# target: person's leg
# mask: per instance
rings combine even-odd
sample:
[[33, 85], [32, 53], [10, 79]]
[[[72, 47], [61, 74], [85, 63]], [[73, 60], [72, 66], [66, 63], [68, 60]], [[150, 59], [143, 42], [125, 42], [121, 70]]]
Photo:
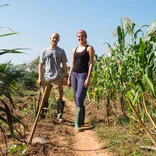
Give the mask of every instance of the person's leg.
[[80, 125], [83, 125], [84, 124], [85, 114], [84, 100], [86, 96], [87, 88], [84, 87], [84, 83], [87, 77], [87, 73], [74, 73], [73, 77], [72, 78], [73, 81], [71, 82], [74, 84], [72, 84], [75, 96], [76, 108], [75, 123], [75, 128], [78, 129]]
[[57, 93], [58, 97], [57, 104], [57, 119], [59, 119], [59, 121], [62, 121], [62, 117], [64, 109], [65, 102], [63, 100], [63, 82], [61, 77], [56, 80], [52, 82], [55, 86], [55, 89], [58, 89], [54, 91], [56, 92], [54, 93]]
[[45, 113], [47, 113], [48, 107], [48, 102], [50, 94], [52, 87], [52, 86], [49, 82], [45, 81], [43, 81], [42, 86], [42, 96], [44, 91], [46, 86], [47, 86], [47, 92], [45, 93], [44, 100], [44, 104], [42, 110], [41, 118], [45, 118]]
[[[72, 71], [71, 77], [72, 89], [73, 89], [74, 97], [74, 99], [77, 91], [77, 82], [78, 84], [77, 80], [78, 82], [77, 77], [77, 73], [73, 72]], [[76, 100], [75, 101], [76, 103]]]
[[83, 107], [84, 101], [86, 96], [87, 90], [88, 89], [84, 87], [84, 83], [86, 78], [85, 77], [83, 74], [79, 74], [78, 80], [77, 91], [75, 96], [76, 98], [76, 103], [77, 107]]
[[80, 107], [77, 106], [76, 99], [77, 87], [78, 83], [78, 79], [76, 78], [78, 78], [78, 74], [76, 72], [72, 72], [71, 77], [72, 88], [73, 90], [75, 101], [76, 104], [75, 117], [74, 127], [77, 129], [79, 129], [79, 123], [78, 125], [80, 114]]

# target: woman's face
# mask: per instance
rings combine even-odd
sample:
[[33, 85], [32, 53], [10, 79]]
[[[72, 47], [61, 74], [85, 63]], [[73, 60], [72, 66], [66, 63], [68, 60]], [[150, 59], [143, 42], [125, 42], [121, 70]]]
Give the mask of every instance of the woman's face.
[[78, 33], [77, 38], [79, 43], [82, 44], [86, 43], [86, 37], [84, 33]]

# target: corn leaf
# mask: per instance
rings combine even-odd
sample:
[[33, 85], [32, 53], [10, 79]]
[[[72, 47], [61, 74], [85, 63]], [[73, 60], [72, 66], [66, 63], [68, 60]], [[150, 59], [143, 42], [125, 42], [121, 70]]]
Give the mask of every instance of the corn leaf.
[[143, 78], [145, 82], [145, 84], [146, 82], [148, 86], [154, 96], [155, 97], [156, 97], [156, 93], [153, 82], [152, 82], [147, 74], [146, 74], [142, 76], [144, 77]]
[[[0, 55], [7, 54], [7, 53], [24, 53], [24, 52], [20, 51], [20, 50], [26, 50], [26, 48], [16, 48], [16, 49], [0, 49]], [[26, 53], [25, 53], [26, 54]]]
[[13, 33], [9, 33], [0, 35], [0, 37], [3, 37], [12, 35], [19, 34], [16, 32], [11, 32]]

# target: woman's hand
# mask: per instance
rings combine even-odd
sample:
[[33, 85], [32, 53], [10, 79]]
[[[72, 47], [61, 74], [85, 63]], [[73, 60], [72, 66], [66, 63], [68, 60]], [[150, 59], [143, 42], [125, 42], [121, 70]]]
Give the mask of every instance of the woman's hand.
[[85, 88], [89, 88], [88, 87], [90, 83], [90, 82], [87, 78], [84, 83]]
[[70, 87], [71, 87], [71, 81], [68, 77], [67, 86]]

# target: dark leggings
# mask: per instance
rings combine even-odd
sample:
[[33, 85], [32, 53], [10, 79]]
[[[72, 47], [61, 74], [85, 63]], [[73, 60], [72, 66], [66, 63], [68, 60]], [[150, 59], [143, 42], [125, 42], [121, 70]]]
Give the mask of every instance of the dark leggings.
[[74, 94], [76, 105], [76, 107], [82, 108], [84, 104], [84, 100], [86, 96], [87, 90], [87, 88], [85, 88], [84, 83], [87, 77], [88, 73], [82, 73], [72, 72], [71, 78], [72, 86]]

